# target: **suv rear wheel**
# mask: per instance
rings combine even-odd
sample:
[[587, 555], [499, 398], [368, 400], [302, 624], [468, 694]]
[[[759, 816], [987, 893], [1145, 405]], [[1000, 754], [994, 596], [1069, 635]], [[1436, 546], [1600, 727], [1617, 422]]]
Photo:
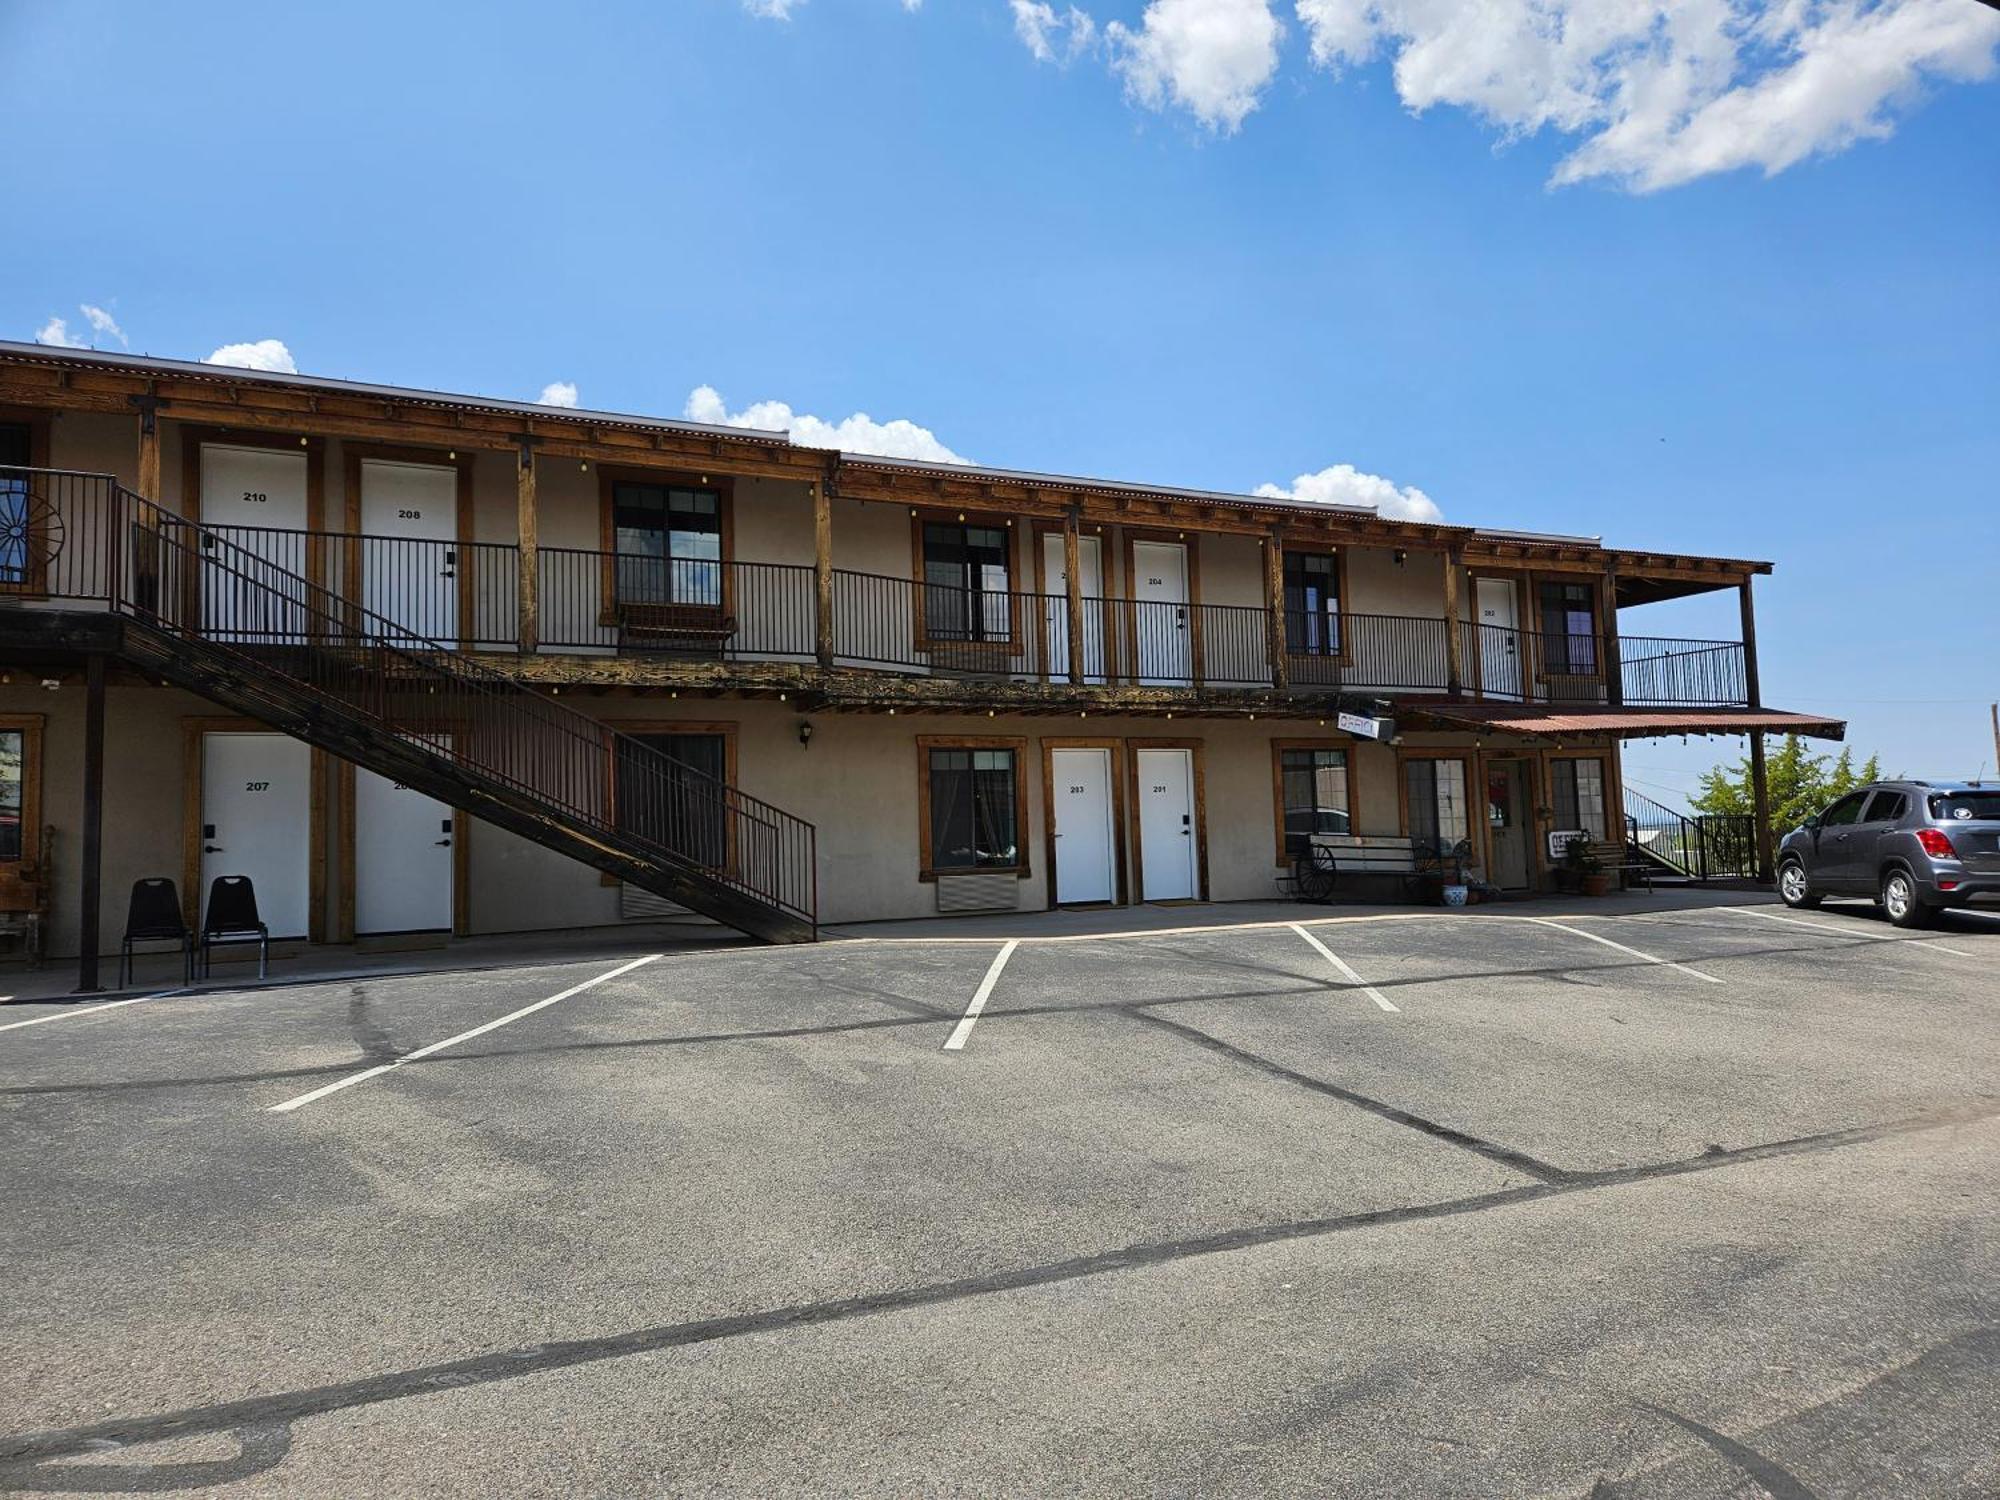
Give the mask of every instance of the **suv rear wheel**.
[[1805, 909], [1819, 906], [1823, 897], [1812, 891], [1802, 862], [1796, 859], [1787, 859], [1780, 866], [1777, 879], [1778, 892], [1783, 903], [1790, 908]]
[[1920, 900], [1914, 880], [1906, 870], [1892, 869], [1884, 876], [1881, 889], [1881, 903], [1892, 924], [1904, 928], [1924, 928], [1931, 924], [1934, 911]]

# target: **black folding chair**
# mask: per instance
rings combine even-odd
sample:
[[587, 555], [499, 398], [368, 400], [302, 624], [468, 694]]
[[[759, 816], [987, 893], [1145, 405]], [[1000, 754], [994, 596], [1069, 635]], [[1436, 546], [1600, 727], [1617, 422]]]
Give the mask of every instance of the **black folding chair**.
[[259, 918], [253, 883], [248, 876], [219, 876], [211, 884], [207, 911], [200, 934], [201, 972], [205, 978], [209, 972], [211, 947], [217, 944], [256, 942], [259, 946], [259, 978], [268, 977], [268, 928]]
[[121, 943], [120, 988], [130, 982], [135, 943], [172, 942], [179, 947], [183, 960], [184, 984], [193, 978], [194, 938], [184, 920], [175, 883], [169, 878], [155, 877], [136, 881], [132, 887], [127, 922]]

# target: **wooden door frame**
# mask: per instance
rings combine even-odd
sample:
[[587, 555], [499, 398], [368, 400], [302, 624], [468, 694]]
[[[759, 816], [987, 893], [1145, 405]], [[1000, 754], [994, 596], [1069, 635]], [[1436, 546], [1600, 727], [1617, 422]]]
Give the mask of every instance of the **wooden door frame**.
[[[1103, 526], [1094, 524], [1089, 531], [1079, 530], [1079, 542], [1092, 539], [1098, 544], [1101, 593], [1098, 597], [1102, 610], [1102, 655], [1105, 686], [1117, 681], [1117, 625], [1118, 615], [1113, 594], [1112, 568], [1114, 548], [1103, 534]], [[1033, 555], [1034, 592], [1045, 599], [1049, 597], [1046, 568], [1045, 539], [1051, 536], [1062, 538], [1065, 529], [1062, 523], [1037, 519], [1030, 522], [1030, 545]], [[1044, 679], [1053, 679], [1045, 632], [1041, 652]]]
[[[358, 612], [361, 595], [361, 560], [362, 464], [372, 461], [451, 470], [456, 472], [454, 533], [458, 559], [457, 580], [462, 583], [476, 582], [477, 570], [470, 551], [474, 541], [474, 452], [470, 449], [440, 449], [395, 444], [348, 442], [342, 446], [343, 482], [343, 554], [341, 574], [343, 602]], [[456, 590], [457, 641], [450, 643], [460, 650], [468, 649], [473, 635], [475, 608], [474, 589], [462, 586]]]
[[1210, 891], [1206, 813], [1205, 741], [1194, 738], [1135, 737], [1124, 740], [1128, 750], [1126, 774], [1130, 777], [1133, 793], [1129, 801], [1129, 861], [1132, 873], [1131, 902], [1138, 905], [1149, 901], [1143, 890], [1143, 841], [1140, 810], [1142, 801], [1138, 771], [1139, 751], [1151, 749], [1189, 750], [1193, 801], [1192, 813], [1196, 843], [1196, 894], [1189, 898], [1162, 898], [1166, 900], [1208, 901]]
[[1058, 750], [1092, 749], [1105, 751], [1111, 803], [1111, 856], [1113, 860], [1113, 906], [1129, 905], [1130, 884], [1126, 858], [1124, 772], [1120, 751], [1126, 741], [1113, 737], [1045, 737], [1041, 740], [1044, 799], [1044, 846], [1048, 873], [1048, 907], [1053, 910], [1060, 902], [1055, 843], [1056, 830], [1053, 755]]
[[[1525, 784], [1521, 789], [1527, 839], [1524, 865], [1525, 885], [1519, 889], [1534, 892], [1542, 889], [1548, 865], [1541, 849], [1545, 836], [1542, 793], [1542, 758], [1532, 746], [1477, 752], [1479, 759], [1480, 807], [1487, 807], [1491, 767], [1497, 762], [1511, 762], [1525, 767]], [[1490, 814], [1482, 810], [1479, 821], [1485, 836], [1487, 878], [1497, 886], [1497, 865], [1493, 859]]]
[[[179, 515], [195, 527], [208, 524], [202, 519], [202, 449], [208, 445], [302, 453], [306, 459], [306, 576], [309, 583], [323, 590], [329, 589], [326, 547], [326, 500], [325, 477], [327, 444], [325, 438], [301, 433], [278, 433], [182, 424], [180, 430], [182, 477]], [[181, 584], [184, 620], [200, 621], [200, 567], [188, 566]], [[309, 631], [319, 618], [319, 609], [307, 608]]]
[[[1470, 623], [1475, 627], [1473, 638], [1475, 643], [1472, 686], [1475, 698], [1483, 700], [1487, 694], [1484, 679], [1484, 636], [1478, 596], [1480, 581], [1505, 582], [1513, 591], [1516, 618], [1515, 631], [1518, 639], [1524, 632], [1521, 616], [1524, 608], [1528, 577], [1525, 572], [1489, 569], [1479, 571], [1469, 564], [1466, 571]], [[1524, 703], [1531, 701], [1532, 644], [1526, 659], [1521, 659], [1518, 652], [1521, 698]]]
[[[194, 715], [181, 718], [183, 749], [183, 816], [181, 896], [184, 918], [191, 931], [198, 931], [201, 872], [205, 739], [208, 734], [262, 734], [291, 738], [268, 724], [247, 717]], [[309, 838], [308, 943], [325, 943], [325, 784], [331, 755], [309, 745]]]
[[1139, 657], [1140, 642], [1137, 627], [1137, 571], [1135, 559], [1135, 542], [1149, 542], [1180, 547], [1183, 551], [1190, 638], [1190, 686], [1201, 686], [1204, 680], [1204, 658], [1201, 601], [1199, 532], [1191, 536], [1185, 532], [1153, 528], [1125, 527], [1122, 536], [1122, 555], [1128, 587], [1127, 592], [1128, 634], [1133, 646], [1130, 679], [1136, 684], [1144, 678]]
[[[334, 767], [336, 802], [336, 942], [354, 942], [358, 936], [355, 913], [358, 876], [356, 778], [357, 766], [351, 761], [335, 758]], [[455, 938], [469, 935], [469, 814], [462, 808], [452, 807], [452, 916], [449, 930]], [[439, 723], [414, 732], [456, 736], [460, 732], [454, 724]]]

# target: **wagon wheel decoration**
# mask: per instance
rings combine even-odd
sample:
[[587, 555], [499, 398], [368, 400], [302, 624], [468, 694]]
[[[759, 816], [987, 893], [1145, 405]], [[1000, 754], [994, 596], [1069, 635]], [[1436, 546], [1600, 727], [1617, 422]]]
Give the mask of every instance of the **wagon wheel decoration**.
[[62, 514], [42, 496], [17, 483], [0, 482], [0, 578], [19, 583], [34, 570], [43, 568], [60, 554], [67, 532]]

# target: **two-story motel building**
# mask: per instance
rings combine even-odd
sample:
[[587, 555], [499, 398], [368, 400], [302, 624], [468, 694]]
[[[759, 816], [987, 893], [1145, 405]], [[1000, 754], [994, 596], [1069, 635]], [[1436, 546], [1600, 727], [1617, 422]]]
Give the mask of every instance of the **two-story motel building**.
[[[30, 345], [0, 344], [0, 781], [0, 885], [45, 905], [51, 953], [114, 946], [134, 879], [172, 876], [191, 917], [215, 875], [250, 874], [272, 935], [334, 944], [387, 933], [491, 934], [606, 926], [691, 909], [770, 938], [801, 938], [823, 923], [1068, 904], [1265, 899], [1313, 831], [1470, 843], [1476, 873], [1506, 891], [1546, 887], [1552, 829], [1623, 836], [1622, 740], [1676, 733], [1747, 733], [1760, 763], [1764, 731], [1840, 734], [1839, 724], [1765, 709], [1759, 693], [1751, 590], [1766, 562], [1624, 550], [1590, 539], [1392, 521], [1365, 509], [834, 454], [764, 432]], [[1740, 593], [1740, 641], [1665, 640], [1622, 632], [1621, 609], [1722, 588]]]

